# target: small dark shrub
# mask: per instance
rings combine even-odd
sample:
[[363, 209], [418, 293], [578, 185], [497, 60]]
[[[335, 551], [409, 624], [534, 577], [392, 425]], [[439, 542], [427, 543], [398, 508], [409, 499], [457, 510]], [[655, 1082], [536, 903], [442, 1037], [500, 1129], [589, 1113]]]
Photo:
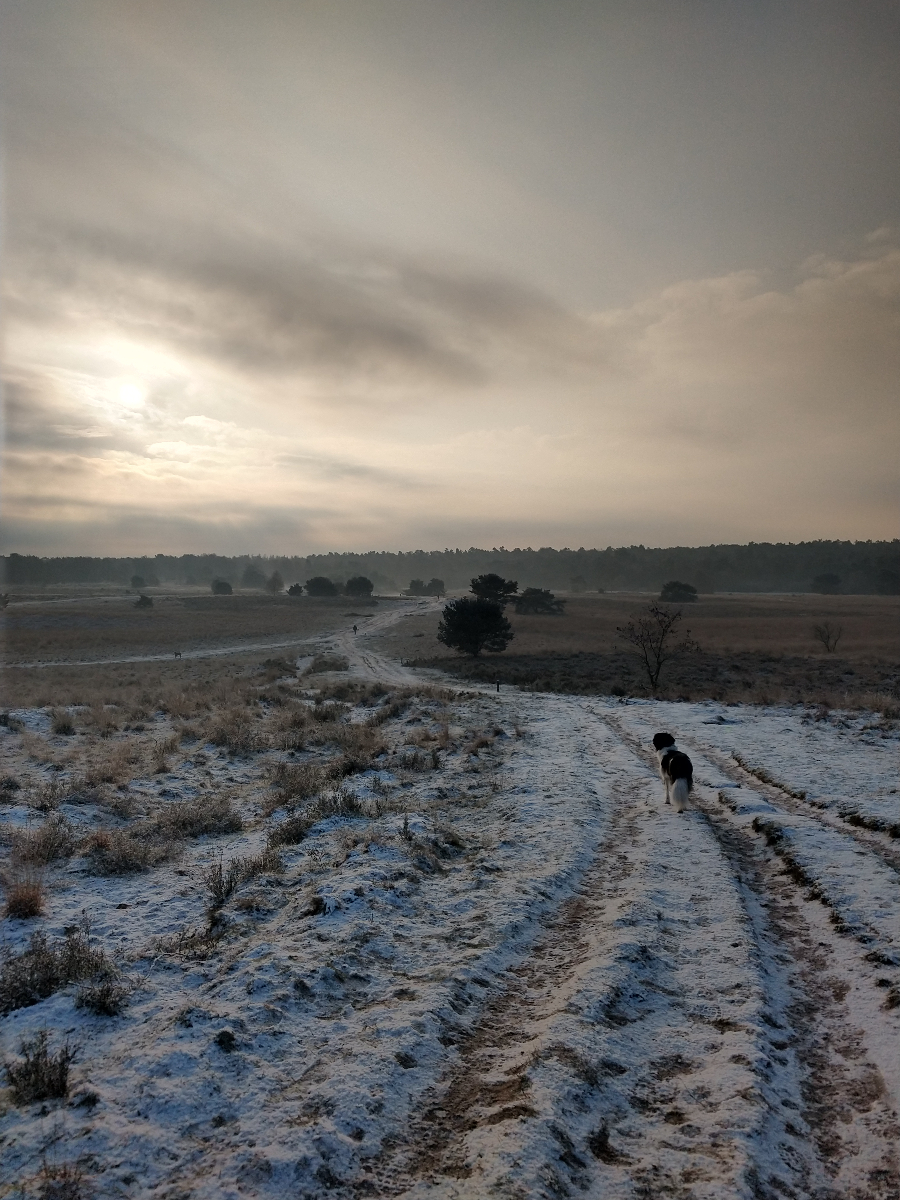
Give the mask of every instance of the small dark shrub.
[[214, 595], [233, 595], [232, 585], [227, 581], [220, 579], [214, 579], [211, 584], [211, 590]]
[[66, 1097], [68, 1090], [69, 1068], [77, 1053], [67, 1042], [56, 1054], [52, 1054], [48, 1047], [49, 1036], [46, 1030], [41, 1030], [31, 1039], [23, 1042], [20, 1047], [21, 1061], [5, 1063], [7, 1077], [15, 1102], [23, 1105], [46, 1099]]
[[153, 606], [153, 601], [151, 597], [141, 594], [135, 605], [136, 608], [141, 609], [148, 609]]

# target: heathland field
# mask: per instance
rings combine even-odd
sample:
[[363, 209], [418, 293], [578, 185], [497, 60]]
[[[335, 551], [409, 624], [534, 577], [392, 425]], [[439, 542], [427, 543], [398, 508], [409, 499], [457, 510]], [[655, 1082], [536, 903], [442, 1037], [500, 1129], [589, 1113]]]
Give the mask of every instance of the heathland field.
[[[228, 605], [157, 595], [146, 613], [120, 597], [14, 603], [7, 609], [10, 659], [55, 665], [7, 667], [0, 727], [0, 877], [3, 887], [0, 1010], [6, 1076], [0, 1089], [0, 1195], [32, 1200], [136, 1200], [140, 1197], [468, 1200], [482, 1196], [675, 1196], [690, 1200], [896, 1200], [900, 1051], [900, 814], [897, 791], [896, 600], [715, 597], [690, 609], [690, 628], [718, 672], [748, 670], [749, 687], [709, 677], [736, 700], [648, 698], [613, 641], [616, 626], [645, 608], [650, 596], [575, 597], [563, 618], [513, 618], [516, 653], [488, 657], [476, 670], [549, 672], [502, 689], [398, 662], [433, 656], [440, 601], [277, 603], [250, 596]], [[696, 785], [685, 814], [666, 806], [650, 741], [666, 727], [693, 759]], [[819, 686], [826, 666], [854, 703], [809, 704], [755, 703], [766, 663], [784, 689]], [[844, 627], [838, 654], [816, 650], [808, 626], [827, 620]], [[599, 667], [614, 655], [625, 684], [604, 693]], [[456, 673], [472, 669], [449, 655], [435, 661]], [[862, 680], [883, 686], [864, 709]]]
[[[676, 659], [662, 672], [661, 696], [757, 702], [897, 705], [900, 682], [900, 597], [741, 594], [702, 596], [698, 602], [683, 606], [683, 628], [689, 629], [700, 650]], [[563, 616], [521, 616], [506, 610], [516, 636], [504, 653], [473, 660], [460, 658], [436, 642], [439, 611], [427, 611], [386, 631], [378, 640], [384, 651], [411, 662], [440, 668], [469, 679], [494, 680], [540, 690], [595, 694], [645, 695], [648, 687], [638, 662], [617, 637], [616, 629], [642, 613], [654, 598], [650, 594], [619, 594], [570, 596]], [[835, 652], [829, 653], [814, 635], [813, 626], [827, 624], [842, 631]]]

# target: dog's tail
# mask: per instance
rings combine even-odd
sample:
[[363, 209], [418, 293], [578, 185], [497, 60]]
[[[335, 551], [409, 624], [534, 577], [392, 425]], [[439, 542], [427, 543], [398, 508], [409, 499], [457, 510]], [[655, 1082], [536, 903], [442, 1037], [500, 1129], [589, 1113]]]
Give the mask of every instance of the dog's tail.
[[670, 792], [671, 800], [676, 812], [683, 812], [686, 807], [690, 789], [689, 782], [686, 778], [678, 778], [671, 783]]

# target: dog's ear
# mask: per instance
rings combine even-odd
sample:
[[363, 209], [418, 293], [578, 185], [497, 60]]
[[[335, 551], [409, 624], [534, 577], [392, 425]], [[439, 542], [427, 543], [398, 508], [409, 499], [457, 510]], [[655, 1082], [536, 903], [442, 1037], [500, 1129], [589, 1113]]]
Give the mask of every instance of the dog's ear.
[[667, 732], [661, 732], [654, 735], [653, 740], [654, 749], [659, 750], [675, 745], [675, 738]]

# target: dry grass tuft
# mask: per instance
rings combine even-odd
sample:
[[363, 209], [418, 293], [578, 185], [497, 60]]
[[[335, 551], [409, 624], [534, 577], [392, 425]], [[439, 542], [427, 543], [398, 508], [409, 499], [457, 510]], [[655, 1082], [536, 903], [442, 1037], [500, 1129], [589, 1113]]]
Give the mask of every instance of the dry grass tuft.
[[5, 1063], [8, 1080], [16, 1104], [23, 1105], [47, 1099], [62, 1098], [67, 1095], [69, 1068], [77, 1053], [67, 1042], [54, 1054], [48, 1049], [49, 1036], [47, 1030], [40, 1030], [32, 1039], [24, 1041], [20, 1047], [21, 1061]]
[[76, 1007], [85, 1008], [97, 1015], [110, 1016], [119, 1015], [125, 1006], [131, 993], [131, 988], [115, 969], [111, 968], [101, 972], [94, 978], [81, 985], [75, 997]]
[[59, 736], [70, 736], [74, 735], [76, 731], [74, 721], [68, 711], [63, 708], [54, 708], [51, 713], [51, 726], [53, 734]]
[[259, 752], [268, 748], [268, 739], [265, 734], [259, 727], [259, 722], [245, 710], [232, 709], [218, 717], [210, 732], [209, 739], [214, 745], [226, 747], [230, 754], [244, 756]]
[[14, 831], [10, 838], [13, 861], [17, 863], [36, 865], [45, 865], [52, 861], [69, 857], [74, 853], [77, 842], [74, 829], [64, 814], [52, 810], [41, 825]]
[[4, 909], [4, 915], [11, 918], [30, 919], [43, 914], [45, 901], [45, 890], [41, 876], [33, 872], [14, 871], [4, 882], [6, 897]]
[[83, 924], [67, 933], [64, 939], [52, 943], [41, 930], [32, 934], [28, 947], [17, 955], [5, 949], [0, 965], [0, 1015], [33, 1005], [67, 985], [113, 970], [112, 964], [102, 949], [91, 946], [88, 926]]
[[234, 858], [225, 865], [221, 859], [210, 867], [205, 874], [204, 882], [209, 892], [210, 898], [208, 913], [210, 921], [214, 920], [217, 913], [241, 884], [262, 874], [271, 873], [280, 873], [283, 869], [283, 863], [277, 850], [273, 845], [258, 855]]
[[180, 848], [180, 841], [171, 835], [167, 837], [153, 821], [145, 821], [128, 830], [101, 830], [89, 835], [84, 844], [84, 849], [90, 860], [93, 873], [109, 876], [131, 874], [149, 870], [174, 855]]
[[155, 816], [154, 822], [158, 828], [171, 836], [185, 838], [239, 832], [243, 827], [243, 820], [235, 808], [231, 797], [223, 792], [197, 796], [195, 799], [173, 802]]

